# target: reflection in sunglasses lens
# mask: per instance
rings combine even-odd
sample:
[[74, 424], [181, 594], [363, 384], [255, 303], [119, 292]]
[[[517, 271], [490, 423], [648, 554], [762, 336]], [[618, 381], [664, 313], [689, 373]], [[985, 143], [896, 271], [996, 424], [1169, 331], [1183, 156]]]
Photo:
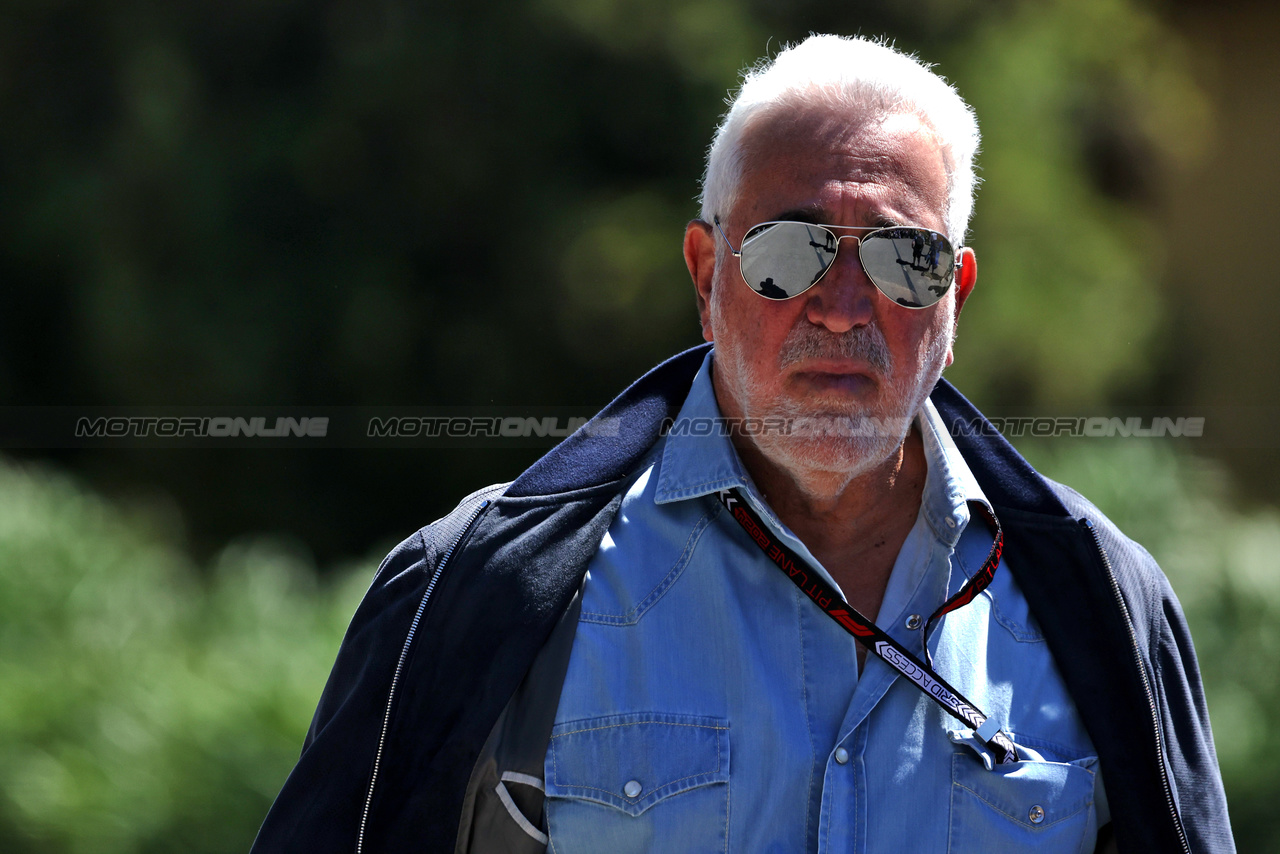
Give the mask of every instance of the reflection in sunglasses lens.
[[882, 292], [899, 304], [910, 307], [922, 307], [934, 304], [945, 294], [950, 285], [954, 266], [954, 252], [946, 238], [939, 234], [920, 229], [887, 229], [870, 236], [863, 242], [860, 253], [865, 270]]
[[826, 272], [835, 257], [837, 243], [833, 234], [825, 229], [801, 223], [786, 222], [771, 225], [762, 230], [749, 234], [743, 245], [742, 270], [744, 278], [751, 287], [763, 296], [783, 300], [806, 290]]

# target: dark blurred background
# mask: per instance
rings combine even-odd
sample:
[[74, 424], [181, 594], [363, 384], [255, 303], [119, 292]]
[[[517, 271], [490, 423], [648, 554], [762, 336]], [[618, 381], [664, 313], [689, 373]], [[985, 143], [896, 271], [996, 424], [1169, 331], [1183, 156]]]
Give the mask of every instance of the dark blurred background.
[[[1280, 11], [1268, 3], [1028, 0], [822, 3], [805, 0], [500, 0], [483, 4], [275, 0], [180, 3], [10, 1], [0, 13], [0, 408], [16, 421], [53, 407], [442, 407], [573, 408], [588, 416], [652, 364], [701, 339], [679, 247], [712, 129], [744, 66], [811, 31], [885, 35], [934, 64], [976, 108], [985, 135], [972, 244], [982, 260], [978, 290], [963, 314], [952, 380], [992, 414], [1204, 416], [1200, 440], [1020, 442], [1045, 471], [1082, 488], [1162, 559], [1187, 607], [1201, 647], [1241, 850], [1280, 850], [1268, 813], [1280, 786], [1274, 726], [1280, 614], [1280, 462], [1276, 300]], [[55, 439], [10, 446], [0, 498], [0, 700], [0, 798], [0, 849], [18, 851], [215, 851], [245, 848], [296, 752], [342, 629], [379, 554], [483, 484], [513, 478], [546, 448], [503, 445], [313, 448], [300, 442], [211, 448], [81, 447]]]

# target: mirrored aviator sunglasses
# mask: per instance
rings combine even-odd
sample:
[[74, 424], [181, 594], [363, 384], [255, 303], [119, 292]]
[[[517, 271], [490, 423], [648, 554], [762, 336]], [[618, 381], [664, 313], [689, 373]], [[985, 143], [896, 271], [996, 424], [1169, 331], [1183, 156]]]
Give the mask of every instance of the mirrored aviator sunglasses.
[[[862, 269], [881, 292], [896, 303], [909, 308], [925, 308], [938, 302], [952, 285], [955, 271], [955, 250], [945, 236], [938, 232], [916, 227], [867, 228], [819, 225], [796, 221], [774, 221], [757, 224], [746, 233], [740, 249], [734, 249], [717, 216], [715, 224], [733, 255], [739, 259], [742, 276], [747, 285], [758, 294], [769, 299], [784, 300], [800, 295], [817, 283], [833, 265], [841, 240], [855, 238]], [[859, 233], [838, 235], [832, 229]]]

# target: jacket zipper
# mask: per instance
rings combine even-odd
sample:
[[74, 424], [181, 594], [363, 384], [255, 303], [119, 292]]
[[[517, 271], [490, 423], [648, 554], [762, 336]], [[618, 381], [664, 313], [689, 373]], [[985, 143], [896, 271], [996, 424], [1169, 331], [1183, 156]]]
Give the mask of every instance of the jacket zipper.
[[1101, 557], [1115, 598], [1121, 609], [1129, 636], [1149, 708], [1159, 762], [1160, 776], [1166, 801], [1181, 843], [1181, 850], [1187, 854], [1191, 854], [1185, 831], [1175, 804], [1167, 773], [1165, 755], [1159, 724], [1159, 715], [1154, 695], [1129, 613], [1113, 571], [1109, 558], [1102, 546], [1096, 529], [1090, 519], [1080, 519], [1079, 523], [1089, 531], [1097, 551]]
[[428, 602], [440, 576], [455, 550], [466, 536], [482, 512], [492, 503], [484, 499], [473, 512], [460, 533], [442, 557], [431, 578], [412, 622], [396, 666], [388, 696], [371, 778], [365, 804], [362, 813], [355, 851], [362, 854], [367, 821], [379, 772], [394, 699], [407, 655]]

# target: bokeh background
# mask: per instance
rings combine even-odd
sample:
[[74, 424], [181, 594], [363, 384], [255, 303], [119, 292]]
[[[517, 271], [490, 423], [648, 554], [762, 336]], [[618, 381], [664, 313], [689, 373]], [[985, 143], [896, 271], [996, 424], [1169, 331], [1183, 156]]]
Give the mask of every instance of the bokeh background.
[[[0, 11], [0, 418], [19, 422], [54, 406], [574, 407], [588, 415], [655, 362], [700, 340], [680, 244], [711, 130], [744, 65], [813, 30], [886, 36], [937, 65], [976, 108], [985, 134], [981, 189], [970, 239], [982, 262], [978, 289], [964, 311], [952, 380], [991, 415], [1205, 416], [1203, 438], [1015, 440], [1045, 472], [1082, 490], [1162, 561], [1194, 629], [1240, 850], [1280, 851], [1274, 804], [1280, 793], [1280, 460], [1277, 307], [1280, 14], [1268, 3], [1027, 0], [826, 3], [804, 0], [495, 0], [478, 4], [361, 0], [225, 0], [215, 3], [9, 0]], [[302, 442], [210, 448], [80, 447], [54, 436], [0, 450], [0, 844], [4, 852], [224, 852], [245, 850], [293, 761], [347, 620], [384, 551], [482, 484], [513, 478], [543, 450], [494, 442], [455, 447], [304, 447]]]

